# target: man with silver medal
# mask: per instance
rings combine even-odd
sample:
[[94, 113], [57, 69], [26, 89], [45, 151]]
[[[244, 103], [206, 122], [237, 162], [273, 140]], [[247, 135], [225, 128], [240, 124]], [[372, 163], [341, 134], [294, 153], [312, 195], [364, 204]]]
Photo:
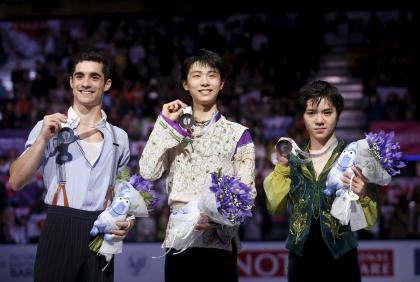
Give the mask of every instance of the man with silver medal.
[[[69, 81], [73, 96], [73, 102], [66, 114], [58, 113], [47, 115], [32, 129], [27, 140], [24, 153], [12, 163], [10, 170], [10, 185], [15, 190], [22, 189], [32, 178], [38, 169], [42, 171], [44, 183], [47, 191], [44, 201], [48, 208], [46, 221], [38, 244], [34, 270], [34, 281], [46, 282], [51, 281], [114, 281], [114, 265], [112, 261], [105, 271], [101, 271], [107, 263], [103, 256], [98, 256], [89, 250], [88, 246], [92, 239], [89, 235], [90, 229], [100, 213], [107, 207], [112, 199], [113, 189], [117, 172], [128, 163], [130, 157], [128, 136], [125, 131], [107, 122], [107, 117], [102, 108], [102, 100], [104, 92], [109, 90], [112, 83], [108, 64], [100, 54], [93, 52], [80, 54], [76, 57], [69, 77]], [[111, 231], [116, 240], [122, 240], [133, 225], [125, 220], [117, 223], [119, 230]]]

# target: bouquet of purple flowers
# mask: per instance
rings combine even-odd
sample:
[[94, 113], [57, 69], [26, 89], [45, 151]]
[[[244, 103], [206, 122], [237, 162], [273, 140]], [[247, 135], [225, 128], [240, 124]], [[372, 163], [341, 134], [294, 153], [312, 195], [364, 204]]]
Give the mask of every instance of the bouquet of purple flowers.
[[135, 175], [130, 177], [129, 182], [133, 187], [136, 191], [137, 190], [142, 197], [148, 209], [148, 210], [152, 210], [156, 205], [159, 200], [157, 193], [153, 190], [154, 186], [154, 182], [145, 179], [141, 176], [139, 175]]
[[400, 168], [405, 167], [405, 163], [401, 161], [402, 152], [401, 154], [399, 143], [393, 142], [394, 136], [395, 136], [394, 132], [386, 133], [383, 130], [378, 133], [370, 133], [366, 134], [366, 140], [368, 144], [369, 148], [369, 152], [372, 157], [380, 163], [383, 169], [385, 169], [390, 176], [394, 176], [400, 173]]
[[172, 226], [167, 235], [166, 239], [167, 243], [166, 247], [180, 250], [176, 254], [182, 252], [192, 245], [197, 238], [203, 233], [203, 230], [199, 231], [195, 231], [195, 227], [202, 219], [202, 213], [206, 214], [212, 222], [225, 226], [235, 227], [242, 223], [247, 217], [251, 217], [254, 200], [252, 189], [248, 186], [240, 181], [239, 177], [222, 176], [220, 168], [218, 172], [211, 173], [211, 183], [207, 184], [202, 193], [199, 199], [192, 200], [180, 208], [173, 210], [169, 220]]
[[378, 133], [368, 133], [365, 138], [351, 143], [345, 148], [329, 172], [326, 183], [326, 188], [323, 192], [328, 196], [332, 195], [335, 191], [336, 197], [332, 205], [331, 213], [335, 218], [339, 219], [342, 225], [350, 224], [352, 232], [366, 227], [367, 223], [360, 203], [357, 195], [351, 191], [352, 177], [350, 181], [350, 188], [345, 188], [342, 179], [343, 173], [348, 172], [354, 175], [352, 168], [353, 164], [359, 167], [369, 183], [374, 183], [380, 185], [387, 185], [391, 182], [391, 177], [400, 173], [400, 169], [406, 165], [401, 160], [402, 152], [401, 154], [399, 144], [393, 141], [394, 137], [394, 132], [387, 133], [381, 131]]
[[205, 211], [214, 222], [226, 225], [239, 225], [248, 217], [252, 217], [252, 209], [254, 205], [254, 199], [251, 188], [247, 185], [241, 182], [239, 178], [234, 176], [232, 177], [222, 175], [221, 170], [211, 173], [211, 184], [209, 188], [212, 193], [210, 200], [204, 201], [208, 204], [204, 206]]
[[129, 214], [133, 217], [148, 217], [150, 211], [156, 204], [158, 200], [157, 194], [153, 189], [153, 182], [144, 179], [140, 176], [129, 176], [128, 168], [124, 168], [117, 177], [115, 188], [115, 196], [110, 206], [99, 215], [90, 232], [91, 236], [96, 236], [94, 240], [89, 244], [89, 249], [99, 255], [105, 255], [107, 262], [111, 259], [113, 254], [122, 252], [122, 241], [114, 241], [114, 236], [109, 232], [120, 229], [115, 222], [125, 220]]

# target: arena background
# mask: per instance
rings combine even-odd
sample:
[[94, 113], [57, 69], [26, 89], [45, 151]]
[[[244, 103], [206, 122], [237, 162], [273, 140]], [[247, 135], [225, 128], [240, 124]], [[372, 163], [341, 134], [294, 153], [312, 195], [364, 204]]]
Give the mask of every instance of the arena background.
[[[36, 244], [45, 216], [42, 200], [44, 192], [41, 173], [23, 190], [14, 193], [8, 185], [8, 166], [22, 151], [29, 130], [46, 114], [66, 111], [72, 97], [68, 84], [69, 61], [77, 51], [93, 48], [103, 52], [112, 63], [113, 88], [105, 96], [104, 108], [111, 122], [121, 126], [129, 133], [131, 145], [130, 169], [134, 174], [138, 169], [138, 159], [162, 104], [178, 97], [190, 101], [180, 85], [179, 70], [181, 60], [198, 48], [208, 48], [221, 54], [229, 66], [229, 74], [218, 107], [224, 115], [249, 127], [256, 147], [256, 180], [258, 192], [256, 214], [239, 229], [246, 250], [240, 255], [238, 268], [242, 281], [285, 281], [287, 254], [284, 243], [287, 233], [287, 214], [271, 217], [266, 211], [262, 181], [272, 168], [271, 155], [274, 141], [280, 136], [288, 135], [299, 142], [305, 138], [301, 121], [295, 118], [294, 101], [298, 88], [310, 80], [323, 79], [335, 84], [345, 97], [345, 106], [337, 130], [338, 135], [350, 141], [361, 138], [369, 130], [395, 131], [408, 165], [387, 187], [377, 187], [380, 197], [380, 220], [372, 230], [359, 232], [361, 267], [365, 281], [418, 281], [420, 277], [420, 90], [418, 83], [420, 75], [418, 32], [420, 25], [420, 14], [410, 1], [280, 1], [212, 1], [208, 2], [186, 1], [76, 1], [62, 0], [50, 1], [7, 0], [0, 3], [0, 208], [1, 214], [0, 281], [31, 281]], [[162, 199], [151, 217], [138, 220], [135, 229], [127, 236], [124, 252], [117, 257], [115, 281], [162, 281], [163, 259], [151, 259], [162, 253], [160, 249], [168, 216], [165, 192], [165, 179], [155, 183]]]

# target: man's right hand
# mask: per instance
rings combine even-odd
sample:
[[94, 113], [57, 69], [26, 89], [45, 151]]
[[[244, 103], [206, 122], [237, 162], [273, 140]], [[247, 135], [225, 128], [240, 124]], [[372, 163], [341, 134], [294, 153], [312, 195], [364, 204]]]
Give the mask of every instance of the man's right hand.
[[30, 181], [38, 169], [41, 163], [46, 144], [52, 137], [56, 135], [61, 127], [61, 123], [66, 123], [68, 118], [64, 115], [59, 113], [44, 116], [43, 123], [40, 133], [36, 140], [29, 149], [11, 164], [10, 171], [9, 183], [12, 189], [16, 191], [22, 188], [27, 183]]
[[163, 105], [162, 109], [162, 113], [165, 117], [171, 119], [169, 120], [175, 121], [182, 115], [183, 111], [183, 109], [187, 107], [187, 105], [181, 101], [180, 100], [176, 100], [169, 103]]
[[277, 147], [280, 141], [282, 140], [286, 140], [290, 142], [290, 146], [294, 141], [290, 138], [286, 137], [280, 137], [275, 146], [276, 157], [277, 159], [277, 164], [279, 164], [284, 167], [287, 167], [289, 162], [290, 155], [286, 156], [279, 153], [277, 149]]
[[56, 114], [48, 115], [44, 116], [43, 120], [43, 124], [41, 129], [40, 136], [44, 141], [48, 141], [49, 140], [57, 134], [61, 127], [61, 123], [65, 123], [67, 122], [67, 118], [64, 114], [58, 113], [54, 113]]
[[288, 166], [289, 160], [288, 158], [283, 156], [276, 152], [276, 155], [278, 163], [276, 164], [282, 165], [280, 166], [286, 167]]

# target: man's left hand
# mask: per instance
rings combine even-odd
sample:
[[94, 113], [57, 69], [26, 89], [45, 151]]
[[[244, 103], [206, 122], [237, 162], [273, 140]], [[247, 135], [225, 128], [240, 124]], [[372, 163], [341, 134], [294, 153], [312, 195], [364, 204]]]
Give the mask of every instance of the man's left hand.
[[117, 221], [116, 224], [120, 229], [111, 231], [111, 232], [116, 240], [123, 240], [127, 235], [129, 231], [133, 228], [135, 221], [135, 219], [126, 218], [128, 219], [125, 221]]
[[[367, 181], [366, 177], [362, 174], [361, 170], [359, 167], [353, 166], [352, 169], [354, 173], [354, 175], [351, 188], [353, 192], [359, 196], [359, 198], [363, 198], [366, 194]], [[350, 182], [352, 174], [348, 172], [344, 172], [343, 175], [342, 180], [345, 187], [348, 188], [350, 187]]]
[[207, 214], [203, 213], [201, 215], [202, 219], [201, 219], [200, 223], [199, 223], [195, 225], [195, 229], [196, 231], [200, 231], [209, 229], [216, 228], [218, 225], [214, 223], [210, 222], [210, 220]]

